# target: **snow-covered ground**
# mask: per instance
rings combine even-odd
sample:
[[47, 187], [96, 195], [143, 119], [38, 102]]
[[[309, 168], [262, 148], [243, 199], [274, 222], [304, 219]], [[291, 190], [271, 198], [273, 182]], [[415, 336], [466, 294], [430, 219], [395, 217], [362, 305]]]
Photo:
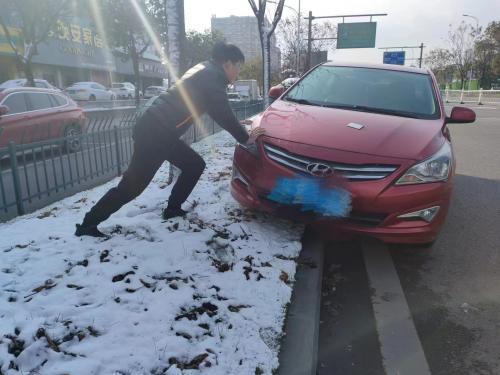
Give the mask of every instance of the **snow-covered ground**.
[[287, 304], [290, 300], [296, 265], [295, 260], [301, 249], [300, 239], [303, 227], [275, 218], [241, 209], [230, 195], [229, 186], [234, 140], [224, 131], [194, 146], [204, 157], [208, 166], [185, 207], [194, 206], [187, 219], [178, 219], [162, 222], [160, 214], [171, 187], [165, 185], [167, 168], [163, 167], [143, 194], [111, 217], [99, 227], [112, 237], [107, 240], [73, 236], [75, 223], [81, 222], [85, 213], [117, 180], [58, 202], [39, 211], [0, 225], [0, 374], [83, 374], [270, 374], [278, 365], [279, 342]]

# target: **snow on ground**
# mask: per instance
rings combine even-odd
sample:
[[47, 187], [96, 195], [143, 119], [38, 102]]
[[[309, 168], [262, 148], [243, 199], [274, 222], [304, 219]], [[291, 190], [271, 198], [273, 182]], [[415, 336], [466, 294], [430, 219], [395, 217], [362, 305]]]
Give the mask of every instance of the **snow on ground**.
[[81, 222], [85, 213], [118, 179], [95, 189], [83, 192], [28, 215], [0, 225], [0, 374], [7, 374], [231, 374], [270, 374], [278, 365], [278, 352], [286, 306], [290, 299], [297, 258], [300, 251], [301, 226], [240, 208], [230, 195], [229, 186], [234, 140], [224, 131], [193, 146], [204, 156], [208, 166], [189, 200], [194, 207], [187, 219], [161, 220], [161, 211], [171, 187], [165, 185], [168, 169], [164, 166], [144, 193], [100, 226], [101, 230], [113, 236], [107, 240], [73, 236], [75, 223]]

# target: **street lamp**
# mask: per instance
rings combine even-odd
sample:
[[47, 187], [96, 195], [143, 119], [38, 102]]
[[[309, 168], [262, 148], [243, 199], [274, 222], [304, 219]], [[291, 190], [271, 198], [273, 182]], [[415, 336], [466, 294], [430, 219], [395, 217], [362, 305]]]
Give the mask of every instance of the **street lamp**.
[[[475, 42], [477, 37], [479, 34], [479, 23], [478, 18], [472, 15], [464, 14], [461, 16], [466, 17], [472, 18], [475, 20], [476, 24], [476, 26], [474, 38], [474, 42]], [[470, 92], [470, 88], [472, 77], [472, 66], [471, 66], [469, 74], [469, 78], [468, 89]]]
[[[297, 43], [296, 64], [296, 74], [299, 75], [300, 57], [300, 23], [301, 17], [300, 19], [301, 5], [301, 0], [299, 0], [298, 7], [298, 11], [292, 7], [285, 4], [284, 3], [284, 7], [286, 7], [294, 11], [297, 16], [297, 29], [298, 27], [297, 34]], [[268, 0], [268, 2], [276, 4], [276, 1]]]

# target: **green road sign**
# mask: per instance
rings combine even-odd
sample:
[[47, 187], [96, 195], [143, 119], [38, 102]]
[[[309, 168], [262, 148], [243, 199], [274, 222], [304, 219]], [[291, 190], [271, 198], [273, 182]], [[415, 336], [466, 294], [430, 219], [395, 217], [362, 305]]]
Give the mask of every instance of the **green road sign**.
[[361, 22], [357, 23], [338, 23], [338, 32], [337, 49], [358, 48], [375, 48], [376, 26], [376, 22]]

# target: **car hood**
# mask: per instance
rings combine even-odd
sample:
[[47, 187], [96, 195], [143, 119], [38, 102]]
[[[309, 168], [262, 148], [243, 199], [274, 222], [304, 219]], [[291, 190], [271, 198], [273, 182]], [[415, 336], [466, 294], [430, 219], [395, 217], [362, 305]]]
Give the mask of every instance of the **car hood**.
[[[419, 160], [435, 152], [443, 141], [441, 119], [433, 120], [415, 119], [389, 115], [314, 106], [304, 105], [277, 100], [264, 112], [260, 119], [260, 126], [265, 128], [267, 136], [294, 142], [347, 151], [382, 156]], [[346, 126], [351, 123], [363, 125], [363, 129], [359, 130]]]

